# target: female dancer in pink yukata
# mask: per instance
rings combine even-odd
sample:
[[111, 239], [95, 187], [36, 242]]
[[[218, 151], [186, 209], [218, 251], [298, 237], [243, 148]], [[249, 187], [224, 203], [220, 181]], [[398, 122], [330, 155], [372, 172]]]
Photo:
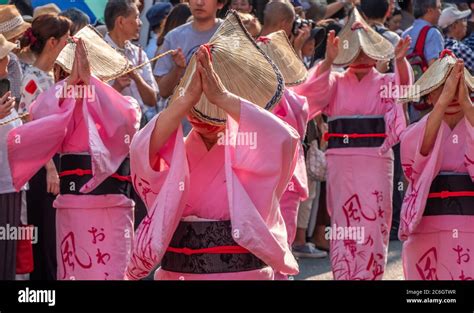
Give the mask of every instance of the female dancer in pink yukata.
[[[127, 196], [131, 189], [128, 158], [129, 143], [138, 130], [140, 115], [136, 101], [122, 96], [109, 86], [91, 75], [89, 62], [83, 41], [79, 40], [76, 44], [74, 63], [71, 74], [68, 79], [57, 84], [40, 95], [29, 110], [33, 121], [21, 127], [12, 130], [8, 135], [8, 155], [15, 188], [19, 189], [56, 153], [61, 153], [60, 192], [53, 205], [57, 210], [56, 221], [58, 280], [122, 280], [130, 254], [133, 237], [133, 216], [134, 202]], [[80, 90], [94, 90], [77, 98], [70, 90], [76, 86], [92, 87]], [[89, 58], [94, 54], [89, 50]]]
[[[185, 93], [178, 98], [135, 137], [131, 146], [131, 167], [134, 186], [147, 205], [149, 212], [137, 231], [132, 258], [127, 270], [126, 279], [140, 279], [146, 276], [161, 262], [161, 266], [155, 273], [155, 280], [270, 280], [274, 278], [274, 271], [290, 275], [298, 274], [298, 266], [288, 246], [285, 225], [279, 209], [279, 201], [293, 173], [297, 158], [297, 146], [299, 137], [295, 130], [266, 110], [228, 92], [215, 72], [208, 46], [201, 46], [195, 57], [197, 68]], [[202, 94], [227, 114], [227, 122], [222, 126], [213, 126], [191, 113]], [[242, 145], [236, 143], [218, 144], [218, 133], [224, 131], [227, 138], [240, 138], [246, 134], [256, 134], [258, 140], [256, 146]], [[194, 127], [187, 138], [183, 138], [180, 122], [186, 115]], [[277, 94], [282, 91], [282, 81], [278, 86]]]
[[[409, 128], [402, 134], [401, 143], [402, 163], [409, 185], [402, 207], [400, 237], [403, 241], [403, 266], [406, 280], [474, 280], [474, 108], [469, 96], [469, 88], [474, 91], [474, 80], [469, 74], [462, 61], [457, 59], [449, 50], [443, 57], [434, 63], [415, 85], [420, 92], [412, 95], [418, 97], [427, 95], [429, 103], [434, 105], [433, 112]], [[407, 99], [413, 101], [414, 97]]]
[[[319, 110], [329, 117], [329, 133], [325, 135], [329, 145], [326, 154], [328, 165], [327, 176], [327, 207], [331, 217], [330, 248], [331, 265], [334, 279], [341, 280], [377, 280], [382, 279], [386, 263], [392, 212], [393, 154], [391, 147], [399, 141], [399, 136], [406, 127], [404, 107], [389, 95], [392, 90], [404, 85], [410, 85], [412, 80], [411, 68], [405, 58], [411, 39], [401, 40], [394, 53], [392, 44], [371, 29], [363, 19], [355, 8], [349, 21], [337, 38], [333, 30], [329, 33], [325, 60], [317, 65], [306, 83], [294, 88], [296, 92], [306, 96], [311, 104], [310, 115]], [[395, 58], [396, 74], [381, 74], [375, 68], [376, 60], [389, 60]], [[332, 64], [349, 67], [342, 73], [331, 71]]]

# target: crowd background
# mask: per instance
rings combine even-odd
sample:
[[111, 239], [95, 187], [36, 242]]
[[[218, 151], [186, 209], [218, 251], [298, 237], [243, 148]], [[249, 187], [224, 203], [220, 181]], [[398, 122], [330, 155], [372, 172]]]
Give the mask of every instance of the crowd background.
[[[300, 0], [289, 1], [245, 0], [185, 1], [115, 0], [104, 1], [104, 14], [97, 19], [74, 7], [64, 10], [52, 3], [35, 8], [30, 0], [10, 0], [8, 5], [0, 5], [0, 32], [8, 42], [15, 44], [15, 48], [1, 58], [0, 65], [7, 63], [7, 69], [2, 71], [0, 66], [0, 78], [8, 78], [13, 101], [1, 98], [0, 122], [27, 112], [32, 102], [57, 81], [60, 74], [54, 63], [69, 38], [88, 24], [92, 24], [111, 46], [124, 55], [135, 67], [162, 53], [173, 50], [173, 54], [145, 66], [138, 71], [114, 80], [110, 85], [123, 95], [135, 98], [139, 104], [142, 112], [142, 127], [166, 107], [167, 101], [182, 76], [191, 57], [201, 45], [207, 43], [222, 22], [228, 10], [233, 9], [239, 11], [245, 26], [253, 37], [265, 36], [275, 31], [285, 30], [295, 50], [309, 70], [324, 58], [326, 49], [326, 35], [331, 30], [340, 31], [346, 22], [351, 6], [357, 5], [371, 26], [396, 46], [401, 37], [411, 36], [412, 44], [408, 58], [418, 78], [439, 56], [442, 50], [449, 47], [457, 57], [464, 60], [466, 67], [474, 75], [474, 0], [354, 0], [350, 1]], [[53, 158], [13, 200], [11, 181], [6, 180], [8, 168], [6, 146], [3, 141], [0, 145], [0, 192], [0, 209], [10, 205], [12, 200], [22, 207], [20, 218], [23, 224], [33, 224], [39, 227], [41, 240], [34, 248], [34, 271], [29, 273], [29, 280], [56, 280], [56, 246], [54, 229], [55, 211], [51, 205], [59, 190], [59, 179], [57, 171], [57, 159]], [[298, 219], [298, 228], [293, 248], [296, 257], [325, 258], [330, 245], [325, 237], [325, 229], [330, 223], [326, 208], [324, 179], [315, 178], [310, 183], [310, 198], [300, 204]], [[392, 240], [396, 240], [403, 192], [406, 185], [400, 164], [399, 147], [396, 147], [393, 211]], [[324, 152], [326, 144], [322, 135], [327, 131], [325, 116], [319, 116], [309, 124], [305, 143], [306, 153], [310, 153], [312, 144]], [[409, 118], [412, 123], [418, 120], [431, 109], [421, 105], [409, 105]], [[135, 222], [137, 226], [146, 214], [146, 209], [139, 197], [135, 195]], [[18, 120], [7, 127], [0, 127], [0, 140], [5, 141], [7, 131], [22, 122]], [[377, 64], [377, 69], [383, 73], [394, 71], [391, 62]], [[182, 121], [186, 133], [190, 128], [187, 121]], [[7, 247], [0, 244], [0, 249], [12, 249]], [[27, 280], [28, 276], [17, 276]]]

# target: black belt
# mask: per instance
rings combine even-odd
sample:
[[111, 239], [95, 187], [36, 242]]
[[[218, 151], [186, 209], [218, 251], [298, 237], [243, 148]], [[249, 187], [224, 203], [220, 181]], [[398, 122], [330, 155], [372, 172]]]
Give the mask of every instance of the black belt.
[[474, 215], [474, 184], [470, 176], [463, 174], [459, 175], [445, 174], [441, 174], [435, 178], [431, 186], [424, 214], [424, 216], [453, 215]]
[[329, 131], [324, 135], [324, 139], [328, 142], [328, 149], [337, 148], [347, 148], [370, 147], [380, 147], [383, 143], [386, 137], [385, 130], [385, 121], [383, 117], [361, 117], [359, 118], [339, 118], [329, 121], [328, 124]]
[[249, 271], [263, 268], [267, 266], [264, 262], [236, 243], [232, 237], [232, 230], [230, 221], [217, 221], [213, 222], [181, 222], [174, 234], [170, 244], [161, 262], [161, 268], [166, 271], [182, 273], [202, 274], [225, 273]]
[[[61, 155], [59, 175], [60, 177], [60, 194], [65, 195], [63, 194], [83, 195], [80, 190], [92, 177], [91, 157], [88, 155]], [[89, 193], [88, 195], [122, 194], [130, 198], [131, 188], [129, 159], [127, 157], [115, 173], [102, 182], [99, 186]]]

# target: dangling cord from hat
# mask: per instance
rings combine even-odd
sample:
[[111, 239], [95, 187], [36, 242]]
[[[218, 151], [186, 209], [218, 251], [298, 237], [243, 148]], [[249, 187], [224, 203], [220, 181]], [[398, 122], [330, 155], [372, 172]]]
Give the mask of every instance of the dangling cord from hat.
[[457, 58], [455, 54], [449, 49], [444, 49], [440, 54], [440, 59], [441, 59], [448, 55], [454, 58]]
[[33, 33], [33, 31], [31, 27], [30, 28], [29, 27], [25, 33], [25, 35], [29, 40], [29, 45], [32, 46], [37, 42], [37, 38], [36, 37]]

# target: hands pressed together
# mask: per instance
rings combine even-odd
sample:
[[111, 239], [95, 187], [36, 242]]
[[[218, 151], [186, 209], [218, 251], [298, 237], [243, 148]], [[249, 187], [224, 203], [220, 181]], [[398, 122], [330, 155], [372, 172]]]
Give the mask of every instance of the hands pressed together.
[[91, 69], [86, 50], [85, 44], [83, 40], [79, 38], [80, 39], [76, 39], [76, 43], [75, 56], [70, 76], [67, 78], [67, 82], [69, 85], [84, 84], [89, 84], [91, 75]]
[[470, 94], [465, 80], [464, 69], [464, 63], [462, 60], [458, 60], [448, 77], [443, 88], [440, 98], [438, 100], [438, 105], [444, 112], [453, 101], [457, 100], [466, 115], [473, 112], [473, 107], [472, 102], [470, 98]]
[[212, 103], [218, 106], [227, 101], [232, 96], [226, 89], [218, 76], [214, 70], [208, 50], [205, 47], [201, 46], [196, 54], [196, 70], [192, 78], [191, 83], [185, 92], [185, 98], [190, 107], [193, 107], [199, 100], [203, 92], [208, 100]]

